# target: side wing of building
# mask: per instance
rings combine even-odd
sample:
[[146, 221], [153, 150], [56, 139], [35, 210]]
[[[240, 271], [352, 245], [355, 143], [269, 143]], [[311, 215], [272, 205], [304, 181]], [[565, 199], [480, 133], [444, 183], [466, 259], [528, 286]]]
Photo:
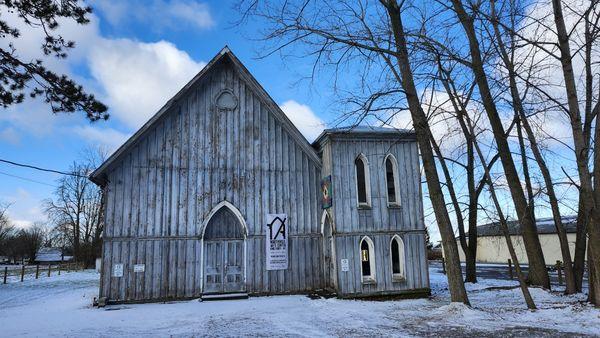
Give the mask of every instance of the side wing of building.
[[[420, 176], [419, 157], [414, 135], [390, 135], [390, 131], [382, 133], [333, 133], [322, 142], [323, 176], [332, 175], [332, 206], [328, 212], [334, 227], [337, 285], [338, 293], [344, 296], [362, 296], [396, 294], [417, 292], [429, 293], [429, 285]], [[365, 202], [361, 202], [358, 191], [357, 163], [364, 165]], [[362, 265], [366, 259], [363, 249], [368, 249], [372, 266], [368, 275]], [[395, 182], [390, 183], [393, 187], [388, 190], [387, 158], [389, 159]], [[341, 266], [347, 262], [348, 266], [345, 272]], [[368, 241], [367, 246], [363, 247], [363, 241]], [[396, 193], [394, 199], [388, 195]], [[398, 241], [392, 246], [394, 240]]]

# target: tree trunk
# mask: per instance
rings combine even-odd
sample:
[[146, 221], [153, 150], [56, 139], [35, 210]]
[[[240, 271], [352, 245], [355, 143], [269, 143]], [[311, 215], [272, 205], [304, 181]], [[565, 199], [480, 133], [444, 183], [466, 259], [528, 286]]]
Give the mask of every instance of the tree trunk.
[[587, 231], [586, 230], [589, 219], [589, 210], [585, 209], [584, 203], [580, 200], [578, 211], [576, 229], [576, 237], [573, 268], [577, 293], [578, 292], [582, 292], [583, 280], [585, 272], [585, 264], [587, 240], [586, 235]]
[[490, 176], [488, 167], [484, 163], [485, 160], [481, 151], [475, 140], [475, 147], [485, 170], [485, 175], [491, 196], [499, 218], [500, 227], [505, 238], [510, 255], [515, 267], [519, 284], [528, 308], [532, 310], [537, 309], [528, 288], [525, 277], [521, 269], [510, 235], [507, 223], [503, 213], [495, 191], [493, 183]]
[[407, 44], [399, 6], [395, 0], [382, 1], [385, 7], [389, 17], [397, 51], [396, 61], [400, 69], [399, 80], [404, 90], [411, 115], [423, 163], [429, 193], [442, 240], [442, 244], [446, 261], [447, 273], [451, 301], [464, 303], [469, 305], [468, 297], [463, 282], [458, 250], [439, 179], [434, 156], [430, 142], [431, 134], [427, 118], [423, 110], [413, 78], [412, 70], [410, 65]]
[[[588, 233], [590, 238], [588, 248], [591, 259], [587, 259], [597, 265], [600, 260], [600, 229], [598, 225], [600, 220], [600, 210], [597, 204], [600, 200], [600, 180], [592, 181], [588, 166], [589, 152], [583, 131], [578, 96], [569, 43], [569, 36], [565, 25], [561, 0], [552, 0], [554, 19], [556, 25], [561, 65], [564, 79], [574, 146], [578, 172], [580, 180], [580, 199], [591, 213], [591, 220], [587, 228]], [[590, 294], [594, 295], [590, 301], [600, 307], [600, 269], [590, 263]], [[594, 153], [594, 177], [600, 177], [600, 145], [595, 141], [596, 151]], [[596, 118], [595, 140], [600, 140], [600, 120]]]
[[[475, 267], [475, 258], [472, 254], [471, 248], [468, 246], [466, 236], [464, 229], [464, 218], [461, 210], [460, 205], [449, 170], [440, 148], [433, 136], [430, 141], [433, 149], [437, 157], [446, 181], [446, 185], [456, 216], [457, 226], [459, 233], [459, 242], [464, 253], [467, 266], [465, 278], [465, 282], [476, 282], [476, 278], [475, 271], [469, 269]], [[471, 267], [469, 265], [470, 261], [472, 263]]]
[[471, 58], [471, 68], [476, 79], [482, 102], [491, 125], [500, 158], [507, 180], [519, 222], [521, 226], [523, 239], [529, 262], [529, 279], [530, 283], [550, 289], [550, 282], [534, 219], [531, 215], [531, 211], [526, 199], [512, 155], [508, 141], [489, 86], [480, 51], [479, 43], [472, 18], [466, 12], [460, 0], [452, 0], [453, 7], [468, 39]]

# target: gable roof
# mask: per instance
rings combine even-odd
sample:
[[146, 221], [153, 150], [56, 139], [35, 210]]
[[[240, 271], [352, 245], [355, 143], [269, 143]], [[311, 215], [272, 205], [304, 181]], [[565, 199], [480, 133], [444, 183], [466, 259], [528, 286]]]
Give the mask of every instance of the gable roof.
[[103, 185], [105, 180], [104, 176], [108, 168], [132, 147], [133, 147], [146, 131], [152, 128], [152, 126], [176, 104], [178, 100], [184, 96], [195, 84], [202, 80], [209, 71], [217, 64], [227, 58], [238, 72], [241, 79], [247, 81], [249, 85], [255, 89], [255, 93], [263, 100], [266, 106], [270, 108], [275, 118], [281, 123], [283, 127], [298, 143], [312, 161], [321, 167], [321, 161], [315, 150], [307, 140], [255, 78], [226, 45], [211, 61], [170, 99], [159, 109], [157, 113], [153, 116], [121, 146], [99, 167], [89, 175], [89, 179], [93, 182], [99, 185]]

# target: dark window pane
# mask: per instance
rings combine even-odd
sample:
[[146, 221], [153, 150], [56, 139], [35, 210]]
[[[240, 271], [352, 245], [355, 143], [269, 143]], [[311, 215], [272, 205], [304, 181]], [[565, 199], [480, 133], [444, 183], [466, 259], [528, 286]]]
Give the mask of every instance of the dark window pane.
[[394, 180], [394, 176], [393, 165], [391, 159], [388, 157], [386, 160], [386, 178], [387, 188], [388, 202], [393, 203], [397, 202], [396, 199], [396, 194]]
[[362, 274], [364, 276], [369, 276], [371, 275], [370, 266], [370, 257], [369, 246], [367, 242], [363, 240], [361, 243], [361, 254]]
[[367, 203], [366, 189], [365, 172], [365, 165], [363, 161], [359, 158], [358, 157], [355, 161], [355, 165], [357, 178], [357, 182], [358, 202], [361, 203]]
[[392, 242], [391, 247], [392, 255], [392, 259], [393, 273], [396, 274], [401, 274], [400, 265], [399, 248], [398, 241], [395, 237]]

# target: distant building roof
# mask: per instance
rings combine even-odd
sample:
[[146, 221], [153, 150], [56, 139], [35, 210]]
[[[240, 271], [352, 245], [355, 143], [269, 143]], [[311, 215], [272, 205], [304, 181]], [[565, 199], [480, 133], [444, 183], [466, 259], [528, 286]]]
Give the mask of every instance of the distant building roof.
[[357, 126], [350, 126], [334, 128], [325, 129], [316, 139], [313, 143], [313, 146], [317, 144], [327, 136], [332, 135], [340, 136], [341, 135], [355, 136], [394, 137], [392, 136], [407, 137], [411, 137], [413, 138], [417, 136], [413, 130], [403, 129], [399, 129], [388, 127], [366, 126], [361, 125]]
[[[502, 232], [498, 221], [493, 223], [485, 224], [477, 227], [477, 233], [478, 237], [491, 236], [503, 236]], [[536, 220], [536, 223], [538, 234], [552, 234], [557, 233], [552, 216], [547, 218], [540, 218]], [[562, 216], [562, 222], [567, 233], [576, 233], [576, 216]], [[518, 221], [508, 221], [509, 235], [521, 235], [521, 228]]]
[[62, 252], [61, 248], [40, 248], [37, 253], [36, 256], [35, 260], [38, 262], [59, 262], [63, 260]]

